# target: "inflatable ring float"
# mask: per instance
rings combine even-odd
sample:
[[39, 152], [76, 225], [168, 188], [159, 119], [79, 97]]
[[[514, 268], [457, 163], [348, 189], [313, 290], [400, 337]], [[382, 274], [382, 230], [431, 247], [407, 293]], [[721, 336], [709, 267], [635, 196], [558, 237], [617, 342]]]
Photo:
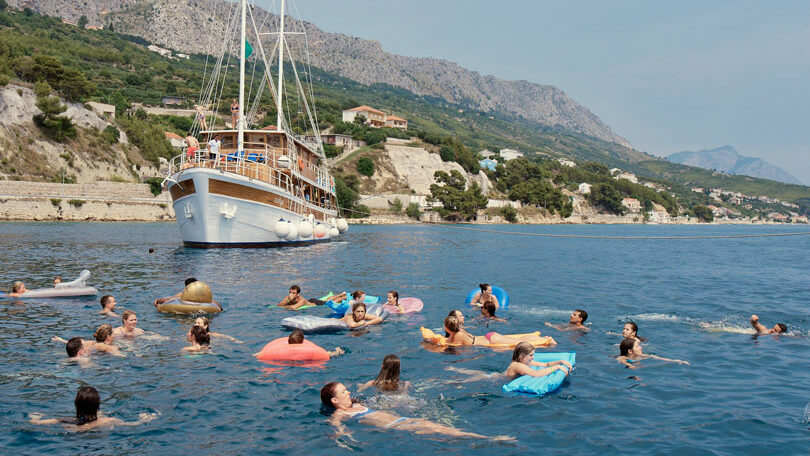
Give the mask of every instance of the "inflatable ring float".
[[197, 281], [186, 286], [181, 294], [180, 298], [172, 298], [158, 305], [157, 310], [162, 313], [187, 314], [204, 313], [219, 313], [224, 309], [213, 299], [210, 287], [205, 282]]
[[[500, 310], [508, 308], [509, 302], [509, 296], [507, 292], [502, 288], [497, 286], [492, 286], [492, 293], [498, 300]], [[472, 302], [475, 297], [477, 293], [480, 293], [480, 288], [476, 288], [469, 292], [465, 300], [465, 304], [480, 306], [480, 304], [473, 304]]]
[[327, 361], [331, 358], [327, 351], [306, 339], [301, 344], [288, 344], [288, 337], [282, 337], [274, 340], [265, 345], [260, 352], [254, 355], [258, 360], [265, 361]]

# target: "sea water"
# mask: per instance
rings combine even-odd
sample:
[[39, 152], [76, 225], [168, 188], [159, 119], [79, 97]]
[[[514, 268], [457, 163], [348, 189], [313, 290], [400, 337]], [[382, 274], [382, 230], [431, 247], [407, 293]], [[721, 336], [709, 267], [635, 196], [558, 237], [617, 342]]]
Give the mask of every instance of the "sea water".
[[[175, 224], [7, 223], [0, 225], [1, 288], [9, 289], [13, 280], [25, 280], [28, 289], [48, 285], [57, 273], [68, 282], [85, 267], [93, 272], [89, 284], [118, 299], [117, 312], [135, 310], [140, 328], [166, 336], [168, 340], [120, 341], [125, 358], [94, 355], [86, 368], [67, 361], [63, 344], [51, 342], [52, 336], [89, 338], [98, 324], [121, 322], [99, 315], [98, 299], [0, 300], [0, 412], [5, 419], [0, 438], [1, 454], [394, 454], [622, 454], [806, 454], [810, 451], [808, 346], [810, 289], [809, 236], [681, 240], [610, 240], [542, 237], [467, 231], [434, 226], [354, 226], [337, 241], [305, 248], [200, 250], [181, 247]], [[306, 298], [357, 288], [382, 297], [391, 289], [426, 302], [421, 314], [392, 317], [381, 325], [357, 332], [307, 336], [329, 351], [338, 345], [349, 351], [320, 367], [282, 367], [265, 364], [250, 356], [268, 342], [285, 334], [278, 321], [294, 313], [274, 307], [292, 284], [300, 285]], [[557, 392], [542, 398], [505, 395], [497, 378], [467, 383], [449, 366], [495, 373], [507, 369], [512, 353], [476, 347], [437, 353], [420, 346], [419, 326], [441, 329], [443, 318], [455, 307], [465, 312], [472, 334], [542, 332], [557, 339], [556, 351], [576, 351], [578, 367]], [[515, 444], [411, 434], [397, 429], [380, 430], [351, 420], [346, 423], [352, 436], [338, 435], [321, 409], [318, 390], [329, 381], [341, 381], [356, 393], [357, 384], [374, 378], [388, 352], [402, 358], [402, 378], [415, 386], [407, 396], [382, 397], [370, 390], [358, 395], [370, 405], [411, 417], [421, 417], [479, 434], [515, 436]], [[226, 312], [212, 317], [211, 329], [245, 341], [243, 345], [215, 338], [209, 355], [187, 356], [181, 352], [192, 317], [157, 314], [151, 301], [179, 291], [186, 276], [209, 282]], [[497, 226], [495, 231], [604, 236], [705, 236], [804, 232], [805, 226]], [[67, 434], [62, 427], [29, 424], [29, 412], [52, 417], [72, 416], [75, 393], [81, 385], [93, 385], [101, 392], [103, 413], [132, 422], [142, 411], [160, 415], [147, 425]], [[476, 311], [463, 306], [464, 296], [481, 281], [499, 285], [511, 293], [511, 307], [498, 313], [509, 322], [476, 326]], [[648, 353], [690, 361], [690, 366], [647, 360], [632, 371], [616, 362], [622, 324], [635, 320]], [[577, 307], [589, 311], [589, 334], [563, 333], [543, 325], [547, 321], [561, 324]], [[791, 336], [753, 336], [747, 322], [753, 312], [767, 325], [785, 321]], [[329, 310], [315, 307], [304, 313], [325, 316]]]

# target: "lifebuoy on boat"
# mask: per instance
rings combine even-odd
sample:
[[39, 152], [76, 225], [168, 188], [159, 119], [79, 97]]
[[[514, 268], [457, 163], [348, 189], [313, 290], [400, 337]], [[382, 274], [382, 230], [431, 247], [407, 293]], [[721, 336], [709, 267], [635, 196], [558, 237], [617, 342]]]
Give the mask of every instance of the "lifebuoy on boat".
[[303, 171], [304, 167], [304, 163], [303, 159], [299, 157], [298, 161], [299, 171]]

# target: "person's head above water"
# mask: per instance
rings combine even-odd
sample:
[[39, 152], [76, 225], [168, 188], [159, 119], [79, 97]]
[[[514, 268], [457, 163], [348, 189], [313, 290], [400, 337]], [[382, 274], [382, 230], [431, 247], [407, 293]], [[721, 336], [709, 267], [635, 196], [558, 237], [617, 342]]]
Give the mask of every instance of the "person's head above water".
[[353, 319], [357, 322], [364, 319], [367, 309], [366, 304], [362, 302], [358, 302], [352, 305], [352, 313]]
[[288, 344], [302, 344], [305, 338], [304, 335], [303, 331], [300, 329], [295, 329], [290, 335], [288, 338]]
[[535, 347], [527, 342], [519, 342], [515, 347], [513, 352], [512, 361], [521, 363], [528, 364], [533, 360], [533, 356], [535, 352]]
[[116, 304], [115, 298], [111, 295], [105, 295], [101, 297], [100, 302], [102, 309], [107, 309], [109, 305], [109, 310], [113, 310]]
[[588, 313], [585, 311], [580, 309], [576, 309], [571, 315], [569, 320], [570, 324], [578, 326], [584, 324], [588, 317]]
[[620, 344], [620, 356], [631, 357], [640, 356], [642, 353], [639, 343], [636, 339], [629, 338], [625, 338]]
[[66, 344], [66, 351], [69, 358], [74, 358], [85, 354], [84, 346], [84, 342], [82, 338], [78, 337], [74, 337], [69, 340]]
[[444, 325], [447, 332], [451, 333], [455, 333], [459, 331], [461, 327], [460, 323], [458, 318], [454, 316], [447, 316], [444, 321]]
[[136, 327], [137, 323], [137, 317], [134, 311], [127, 310], [122, 313], [122, 321], [123, 325], [126, 329], [130, 331]]
[[492, 291], [490, 284], [486, 283], [485, 283], [478, 284], [482, 294], [485, 294], [493, 292]]
[[496, 307], [495, 303], [491, 301], [488, 301], [481, 306], [481, 311], [484, 316], [484, 317], [489, 318], [495, 317]]
[[83, 386], [78, 391], [74, 403], [76, 411], [76, 418], [79, 425], [94, 421], [95, 421], [100, 407], [100, 397], [98, 392], [93, 386]]
[[96, 330], [93, 335], [96, 341], [100, 343], [112, 343], [113, 339], [113, 327], [109, 324], [102, 324]]
[[185, 279], [184, 284], [184, 286], [188, 286], [190, 284], [198, 281], [196, 278], [192, 277]]
[[208, 318], [204, 316], [200, 316], [195, 319], [194, 325], [204, 327], [205, 331], [209, 331], [210, 329], [210, 322]]
[[26, 291], [25, 286], [25, 284], [21, 281], [14, 281], [12, 287], [12, 292], [15, 293], [22, 293]]
[[452, 310], [448, 313], [448, 317], [452, 316], [457, 318], [460, 324], [463, 325], [465, 322], [465, 318], [462, 311], [455, 309], [453, 310]]
[[351, 294], [352, 298], [357, 301], [362, 300], [363, 300], [365, 296], [365, 292], [361, 290], [357, 290]]
[[321, 389], [320, 395], [322, 403], [328, 410], [341, 409], [346, 409], [351, 408], [353, 401], [351, 397], [351, 393], [347, 390], [343, 384], [338, 382], [330, 382]]
[[373, 382], [374, 386], [381, 390], [386, 390], [390, 391], [399, 389], [400, 367], [400, 358], [394, 354], [389, 354], [384, 357], [382, 365], [378, 375]]
[[53, 282], [54, 285], [61, 284], [62, 282], [62, 277], [58, 275], [54, 277]]
[[292, 285], [289, 289], [289, 294], [292, 295], [300, 295], [301, 291], [301, 290], [300, 286], [296, 285]]
[[193, 325], [189, 333], [189, 341], [204, 346], [210, 345], [210, 337], [208, 332], [203, 326]]
[[625, 339], [630, 338], [638, 338], [638, 327], [636, 323], [629, 321], [624, 326], [622, 331], [622, 335]]
[[398, 301], [399, 295], [397, 291], [392, 290], [387, 293], [388, 303], [388, 304], [393, 305], [397, 305]]
[[772, 329], [772, 332], [776, 334], [786, 333], [787, 331], [787, 326], [783, 323], [776, 323]]

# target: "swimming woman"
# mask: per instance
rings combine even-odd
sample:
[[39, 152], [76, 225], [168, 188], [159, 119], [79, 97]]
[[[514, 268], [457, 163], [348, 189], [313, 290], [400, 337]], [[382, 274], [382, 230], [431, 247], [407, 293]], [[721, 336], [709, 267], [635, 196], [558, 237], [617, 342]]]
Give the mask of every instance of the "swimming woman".
[[491, 321], [504, 322], [504, 324], [507, 320], [500, 318], [495, 315], [497, 308], [493, 302], [487, 302], [481, 306], [482, 320]]
[[[116, 346], [112, 345], [114, 338], [112, 325], [107, 324], [101, 324], [93, 334], [95, 341], [84, 340], [79, 338], [74, 338], [82, 341], [81, 349], [84, 350], [84, 354], [90, 354], [95, 351], [107, 353], [116, 356], [125, 357]], [[53, 336], [52, 341], [68, 344], [70, 342], [58, 336]], [[81, 352], [77, 352], [71, 357], [71, 350], [67, 350], [70, 358], [81, 356]]]
[[624, 326], [622, 331], [622, 335], [624, 339], [631, 339], [636, 340], [643, 343], [646, 339], [637, 335], [638, 328], [637, 324], [629, 320]]
[[221, 333], [210, 331], [210, 321], [207, 317], [202, 316], [195, 318], [194, 325], [203, 327], [210, 337], [218, 337], [225, 338], [233, 342], [242, 344], [244, 342], [237, 339], [231, 336], [226, 335]]
[[404, 313], [405, 311], [404, 306], [400, 305], [398, 299], [399, 299], [399, 295], [397, 291], [392, 290], [387, 293], [387, 300], [386, 304], [397, 309], [396, 313]]
[[349, 419], [354, 419], [382, 429], [396, 429], [409, 431], [418, 434], [436, 434], [454, 437], [463, 437], [489, 439], [497, 441], [515, 441], [513, 437], [505, 436], [489, 437], [474, 433], [464, 431], [420, 418], [413, 418], [401, 417], [391, 412], [373, 410], [353, 400], [350, 393], [342, 383], [332, 382], [324, 386], [320, 393], [322, 403], [327, 410], [331, 411], [330, 423], [337, 428], [340, 434], [349, 435], [342, 421]]
[[470, 305], [482, 306], [486, 303], [490, 302], [495, 305], [496, 311], [499, 307], [499, 302], [496, 296], [492, 295], [492, 288], [488, 283], [479, 284], [480, 291], [476, 293], [471, 302]]
[[19, 297], [24, 293], [28, 291], [25, 286], [25, 284], [21, 281], [15, 281], [12, 285], [12, 290], [9, 294], [10, 297]]
[[382, 318], [378, 316], [368, 315], [366, 313], [366, 305], [362, 302], [357, 302], [351, 307], [351, 312], [346, 314], [341, 320], [350, 328], [357, 328], [357, 327], [373, 325], [382, 322]]
[[690, 362], [676, 359], [671, 359], [649, 354], [643, 354], [640, 342], [636, 339], [627, 338], [622, 341], [620, 345], [620, 355], [617, 359], [620, 363], [632, 369], [640, 367], [637, 363], [644, 359], [655, 359], [663, 361], [689, 365]]
[[[487, 379], [491, 379], [504, 376], [511, 380], [523, 375], [529, 375], [535, 377], [542, 377], [559, 370], [568, 376], [573, 366], [567, 361], [563, 360], [547, 362], [542, 362], [534, 361], [535, 348], [530, 344], [526, 342], [521, 342], [514, 349], [511, 362], [506, 371], [502, 373], [489, 373], [481, 371], [459, 368], [451, 366], [445, 369], [467, 375], [469, 376], [460, 382], [470, 382]], [[542, 367], [542, 369], [531, 369], [532, 366]]]
[[186, 352], [202, 352], [207, 351], [210, 347], [210, 337], [208, 331], [203, 326], [199, 326], [195, 324], [191, 328], [187, 334], [187, 339], [192, 345], [183, 348], [182, 350]]
[[127, 422], [116, 418], [104, 416], [99, 413], [100, 403], [100, 397], [98, 392], [93, 386], [83, 386], [78, 391], [74, 403], [76, 411], [76, 418], [65, 418], [59, 419], [53, 418], [47, 419], [43, 419], [41, 413], [30, 413], [29, 416], [31, 424], [45, 425], [56, 424], [64, 424], [66, 429], [72, 431], [84, 431], [93, 429], [98, 427], [119, 425], [124, 426], [132, 426], [147, 423], [155, 419], [157, 415], [153, 413], [139, 413], [139, 421], [131, 422]]
[[122, 325], [114, 329], [113, 335], [122, 338], [131, 338], [145, 334], [144, 330], [136, 327], [138, 319], [134, 311], [127, 310], [122, 313]]
[[[474, 336], [461, 327], [457, 317], [453, 316], [448, 316], [445, 320], [445, 329], [448, 335], [447, 342], [452, 344], [469, 345], [481, 345], [504, 344], [508, 345], [530, 340], [534, 341], [538, 339], [537, 335], [533, 334], [517, 338], [517, 337], [504, 336], [496, 332], [492, 332], [488, 333], [484, 336]], [[545, 337], [544, 345], [554, 345], [557, 343], [550, 337]]]
[[385, 392], [403, 391], [410, 389], [410, 382], [404, 381], [400, 382], [400, 358], [394, 354], [389, 354], [384, 357], [382, 365], [377, 377], [375, 379], [359, 385], [358, 391], [362, 391], [372, 386], [376, 387], [379, 390]]
[[[457, 318], [459, 324], [459, 328], [462, 329], [464, 328], [465, 320], [465, 318], [463, 314], [460, 310], [454, 309], [449, 312], [447, 316], [449, 317], [453, 317]], [[445, 337], [449, 339], [450, 335], [449, 332], [445, 331]]]

